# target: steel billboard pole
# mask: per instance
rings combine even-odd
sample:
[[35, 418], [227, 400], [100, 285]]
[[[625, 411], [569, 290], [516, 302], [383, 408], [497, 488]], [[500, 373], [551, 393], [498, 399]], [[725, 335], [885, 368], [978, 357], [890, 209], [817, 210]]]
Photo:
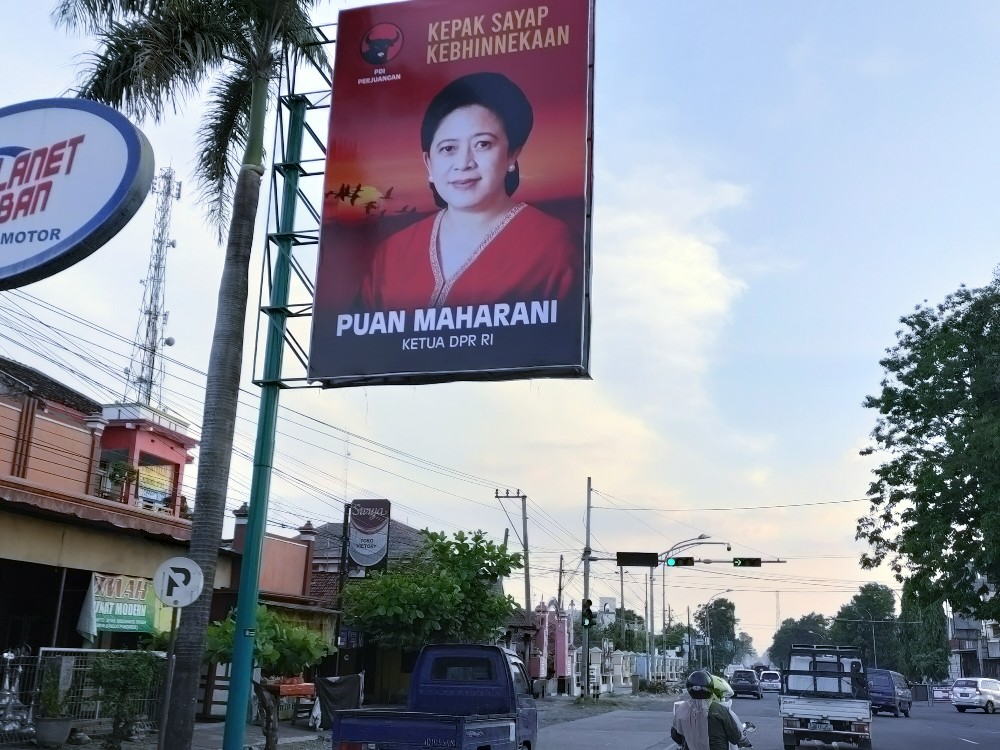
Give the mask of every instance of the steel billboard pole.
[[280, 213], [277, 218], [278, 234], [276, 241], [277, 250], [271, 281], [266, 341], [264, 355], [260, 402], [245, 541], [241, 565], [232, 661], [222, 750], [243, 750], [252, 671], [260, 570], [273, 462], [291, 270], [291, 251], [298, 186], [307, 100], [299, 95], [287, 98], [290, 113], [283, 167], [284, 178]]

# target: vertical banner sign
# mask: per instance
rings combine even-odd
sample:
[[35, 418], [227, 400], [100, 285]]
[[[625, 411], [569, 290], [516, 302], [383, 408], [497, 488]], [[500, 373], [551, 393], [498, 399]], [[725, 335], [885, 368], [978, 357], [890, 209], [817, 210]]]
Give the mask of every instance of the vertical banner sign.
[[385, 499], [375, 499], [371, 500], [352, 500], [351, 505], [349, 527], [349, 560], [359, 567], [385, 569], [387, 564], [388, 540], [390, 513], [390, 501]]
[[591, 137], [592, 133], [592, 0], [551, 0], [543, 5], [516, 0], [415, 0], [339, 12], [339, 18], [308, 378], [328, 386], [548, 377], [589, 378]]

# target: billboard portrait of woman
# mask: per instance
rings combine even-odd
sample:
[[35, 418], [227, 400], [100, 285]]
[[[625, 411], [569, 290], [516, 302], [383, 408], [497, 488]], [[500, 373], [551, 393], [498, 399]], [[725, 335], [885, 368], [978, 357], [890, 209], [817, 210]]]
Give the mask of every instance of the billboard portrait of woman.
[[509, 0], [490, 0], [464, 5], [461, 18], [448, 0], [417, 0], [340, 12], [308, 377], [328, 385], [432, 382], [529, 377], [589, 377], [589, 220], [591, 103], [590, 12], [589, 0], [569, 0], [556, 6], [528, 6]]

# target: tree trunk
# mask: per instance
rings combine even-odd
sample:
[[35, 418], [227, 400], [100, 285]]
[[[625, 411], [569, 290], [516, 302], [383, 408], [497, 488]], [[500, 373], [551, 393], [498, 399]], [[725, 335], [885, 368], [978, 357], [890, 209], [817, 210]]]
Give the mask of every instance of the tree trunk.
[[235, 186], [233, 210], [218, 298], [215, 326], [207, 376], [189, 557], [199, 565], [204, 575], [204, 590], [197, 600], [183, 610], [175, 645], [176, 660], [166, 727], [165, 746], [174, 750], [190, 750], [197, 706], [197, 696], [224, 517], [239, 392], [248, 292], [248, 276], [262, 172], [261, 167], [244, 165]]
[[277, 726], [278, 722], [277, 705], [273, 696], [258, 683], [254, 681], [253, 689], [258, 701], [258, 712], [265, 741], [264, 750], [276, 750], [278, 742]]

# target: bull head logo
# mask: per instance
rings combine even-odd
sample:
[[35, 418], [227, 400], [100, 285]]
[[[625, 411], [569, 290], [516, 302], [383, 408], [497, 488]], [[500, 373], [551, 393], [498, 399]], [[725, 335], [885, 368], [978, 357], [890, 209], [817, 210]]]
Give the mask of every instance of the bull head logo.
[[370, 30], [365, 36], [361, 53], [362, 58], [371, 65], [378, 66], [383, 66], [395, 55], [391, 54], [392, 48], [401, 41], [402, 35], [399, 29], [393, 25], [394, 33], [391, 39], [383, 30], [382, 35], [375, 36], [376, 29]]

